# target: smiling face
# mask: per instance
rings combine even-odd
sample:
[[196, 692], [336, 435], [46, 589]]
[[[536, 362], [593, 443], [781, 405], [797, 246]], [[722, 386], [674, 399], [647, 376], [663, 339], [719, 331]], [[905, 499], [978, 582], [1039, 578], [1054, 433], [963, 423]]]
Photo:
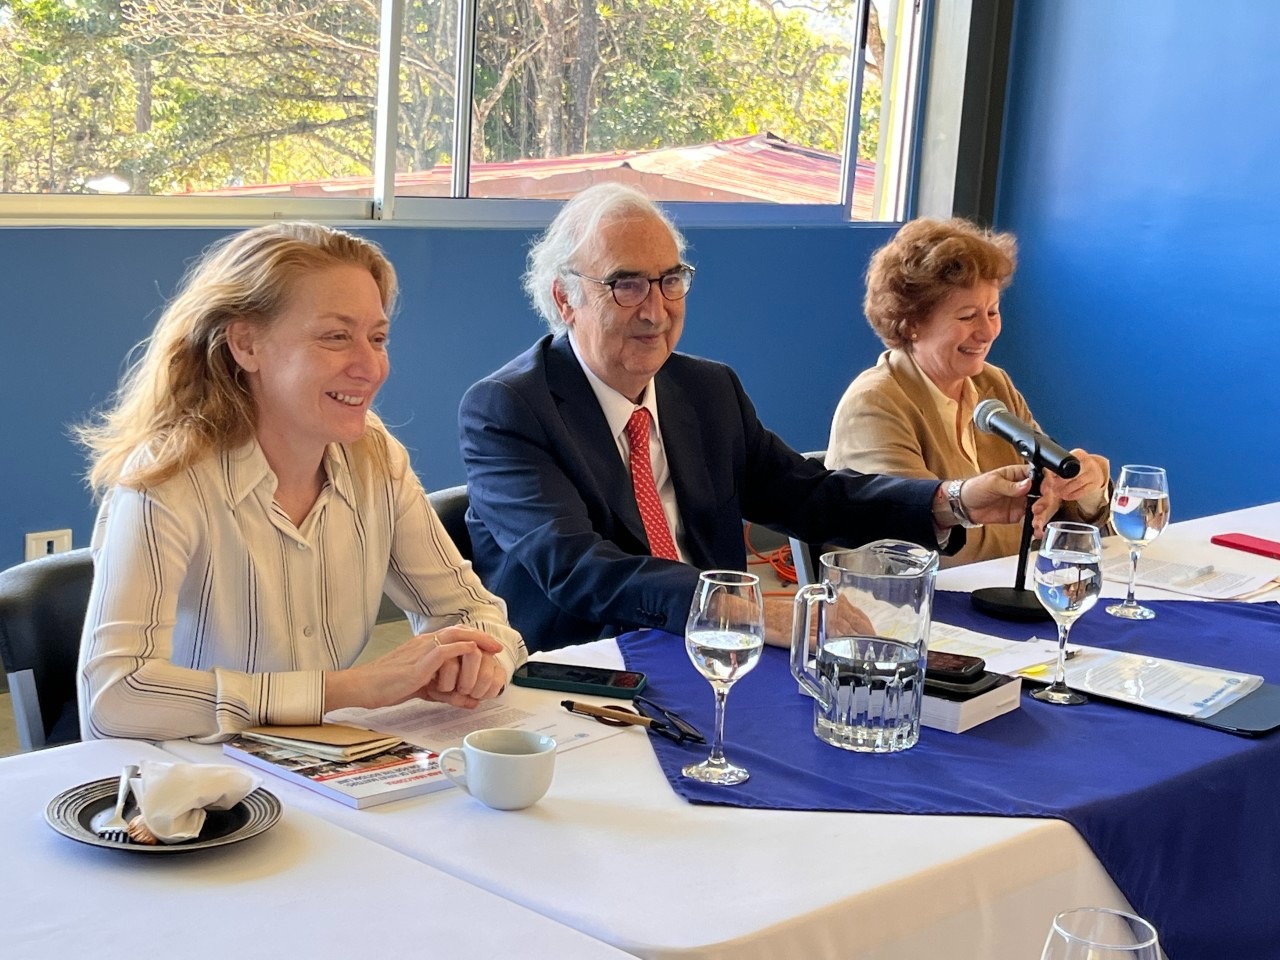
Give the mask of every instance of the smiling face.
[[245, 371], [257, 408], [257, 436], [266, 457], [279, 474], [281, 465], [319, 467], [327, 443], [357, 441], [363, 434], [370, 405], [389, 372], [387, 351], [388, 323], [377, 284], [366, 269], [352, 265], [336, 265], [301, 278], [281, 314], [261, 327], [237, 320], [228, 328], [228, 341], [236, 360]]
[[[684, 328], [685, 300], [665, 300], [657, 283], [652, 284], [645, 300], [635, 307], [619, 307], [608, 286], [583, 279], [582, 305], [574, 306], [558, 280], [553, 290], [561, 316], [574, 335], [579, 352], [590, 369], [606, 384], [634, 401], [672, 353]], [[602, 224], [594, 240], [573, 266], [583, 275], [606, 281], [627, 277], [657, 278], [680, 268], [679, 250], [669, 228], [659, 219], [650, 215], [620, 217]]]
[[980, 374], [989, 351], [1002, 329], [999, 308], [1000, 287], [995, 281], [980, 281], [972, 287], [955, 289], [943, 299], [913, 331], [916, 337], [911, 343], [912, 355], [926, 375], [948, 397], [958, 400], [964, 379]]

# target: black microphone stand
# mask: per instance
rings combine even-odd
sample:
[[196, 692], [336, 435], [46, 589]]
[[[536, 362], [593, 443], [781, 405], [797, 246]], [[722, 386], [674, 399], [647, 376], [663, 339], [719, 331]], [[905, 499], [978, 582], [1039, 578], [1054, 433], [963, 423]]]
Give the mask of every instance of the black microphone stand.
[[1012, 588], [994, 587], [975, 590], [971, 595], [971, 603], [977, 610], [1000, 619], [1028, 622], [1052, 619], [1033, 593], [1025, 587], [1028, 557], [1033, 531], [1033, 507], [1040, 497], [1043, 474], [1037, 445], [1029, 459], [1032, 480], [1026, 503], [1015, 582]]

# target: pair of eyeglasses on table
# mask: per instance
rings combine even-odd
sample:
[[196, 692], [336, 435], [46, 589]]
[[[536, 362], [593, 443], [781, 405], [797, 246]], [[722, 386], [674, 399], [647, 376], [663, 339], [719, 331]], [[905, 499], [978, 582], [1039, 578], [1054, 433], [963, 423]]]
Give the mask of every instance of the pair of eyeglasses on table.
[[633, 707], [614, 705], [599, 706], [566, 700], [560, 702], [571, 713], [592, 717], [602, 724], [613, 726], [637, 725], [645, 727], [655, 733], [678, 744], [688, 743], [703, 744], [707, 741], [697, 729], [673, 712], [661, 707], [641, 695], [632, 699]]

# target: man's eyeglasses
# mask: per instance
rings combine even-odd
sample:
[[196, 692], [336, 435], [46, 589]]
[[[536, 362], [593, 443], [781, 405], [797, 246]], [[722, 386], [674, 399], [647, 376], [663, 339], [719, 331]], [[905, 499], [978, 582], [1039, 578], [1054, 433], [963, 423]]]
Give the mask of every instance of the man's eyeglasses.
[[575, 276], [610, 288], [613, 298], [618, 305], [624, 307], [632, 307], [637, 306], [646, 300], [654, 283], [658, 284], [662, 296], [669, 301], [678, 301], [686, 296], [691, 286], [695, 271], [693, 267], [682, 263], [677, 269], [658, 277], [648, 278], [637, 276], [630, 276], [609, 280], [594, 278], [572, 270], [570, 272]]
[[643, 696], [637, 696], [632, 699], [633, 707], [617, 705], [597, 706], [565, 700], [561, 704], [571, 712], [593, 717], [600, 723], [611, 726], [642, 725], [655, 733], [678, 744], [689, 743], [706, 744], [705, 737], [693, 726], [673, 712], [660, 707]]

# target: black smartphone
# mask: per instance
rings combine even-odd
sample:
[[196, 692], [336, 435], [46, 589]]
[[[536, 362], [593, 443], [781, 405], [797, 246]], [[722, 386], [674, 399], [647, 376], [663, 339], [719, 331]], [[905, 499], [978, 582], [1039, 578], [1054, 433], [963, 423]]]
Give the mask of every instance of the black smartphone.
[[927, 679], [961, 684], [975, 681], [982, 676], [985, 670], [985, 661], [980, 657], [937, 651], [930, 651], [926, 658], [925, 672]]
[[512, 679], [515, 684], [530, 687], [627, 699], [633, 698], [644, 689], [647, 682], [645, 674], [638, 672], [541, 661], [528, 661], [516, 670]]
[[985, 661], [978, 657], [938, 651], [932, 651], [927, 654], [925, 668], [925, 692], [949, 699], [966, 699], [993, 687], [1000, 679], [999, 675], [985, 672]]

